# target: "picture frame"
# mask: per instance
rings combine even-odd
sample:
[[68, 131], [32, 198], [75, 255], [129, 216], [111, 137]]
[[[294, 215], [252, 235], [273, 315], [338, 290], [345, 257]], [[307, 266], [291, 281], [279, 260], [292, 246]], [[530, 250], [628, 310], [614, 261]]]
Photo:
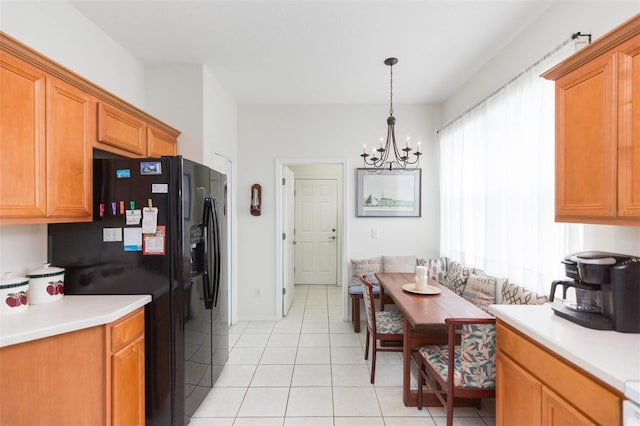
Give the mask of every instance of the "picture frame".
[[356, 177], [357, 185], [357, 217], [421, 217], [421, 169], [403, 170], [377, 170], [358, 168]]

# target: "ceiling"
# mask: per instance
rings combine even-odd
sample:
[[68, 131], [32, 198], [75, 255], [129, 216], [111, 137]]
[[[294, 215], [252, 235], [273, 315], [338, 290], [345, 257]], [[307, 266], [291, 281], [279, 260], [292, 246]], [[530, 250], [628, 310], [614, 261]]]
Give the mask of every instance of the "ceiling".
[[203, 64], [210, 68], [219, 82], [239, 104], [373, 104], [389, 102], [389, 68], [382, 63], [386, 57], [395, 56], [400, 60], [394, 68], [394, 103], [441, 103], [481, 67], [556, 1], [533, 0], [497, 1], [480, 0], [370, 1], [364, 0], [350, 1], [304, 0], [270, 1], [163, 0], [149, 1], [77, 0], [70, 3], [145, 65], [170, 64]]

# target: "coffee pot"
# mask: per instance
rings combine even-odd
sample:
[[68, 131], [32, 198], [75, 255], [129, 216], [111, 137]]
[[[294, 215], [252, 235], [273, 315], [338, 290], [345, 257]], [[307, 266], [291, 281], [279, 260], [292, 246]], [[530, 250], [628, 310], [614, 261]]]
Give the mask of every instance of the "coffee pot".
[[[638, 308], [640, 303], [640, 258], [627, 255], [596, 251], [585, 251], [576, 253], [566, 256], [562, 262], [565, 266], [565, 274], [571, 280], [558, 280], [552, 282], [549, 301], [554, 301], [557, 286], [563, 287], [563, 302], [556, 301], [552, 307], [555, 313], [564, 318], [589, 328], [604, 330], [614, 330], [622, 332], [640, 333], [640, 312]], [[575, 302], [566, 301], [568, 288], [575, 288]]]

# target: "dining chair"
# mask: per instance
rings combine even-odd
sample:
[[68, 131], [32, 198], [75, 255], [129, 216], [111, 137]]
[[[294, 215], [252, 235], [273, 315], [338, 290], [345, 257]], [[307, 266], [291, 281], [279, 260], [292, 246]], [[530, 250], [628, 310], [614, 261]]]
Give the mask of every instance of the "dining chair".
[[[365, 360], [368, 359], [370, 340], [372, 343], [372, 362], [370, 383], [374, 384], [375, 379], [376, 359], [377, 352], [402, 352], [404, 317], [401, 311], [377, 311], [375, 307], [374, 294], [374, 285], [366, 274], [362, 274], [361, 278], [363, 289], [363, 299], [365, 304], [365, 308], [367, 323], [367, 332], [365, 350]], [[378, 341], [397, 342], [401, 342], [399, 346], [379, 347]]]
[[[419, 366], [418, 409], [422, 410], [423, 396], [423, 384], [427, 384], [446, 409], [447, 426], [452, 426], [453, 420], [453, 408], [454, 398], [488, 398], [495, 397], [495, 360], [496, 346], [495, 319], [491, 318], [483, 319], [473, 319], [449, 318], [444, 321], [448, 327], [448, 345], [432, 345], [419, 347], [414, 354]], [[455, 345], [458, 337], [460, 344]]]

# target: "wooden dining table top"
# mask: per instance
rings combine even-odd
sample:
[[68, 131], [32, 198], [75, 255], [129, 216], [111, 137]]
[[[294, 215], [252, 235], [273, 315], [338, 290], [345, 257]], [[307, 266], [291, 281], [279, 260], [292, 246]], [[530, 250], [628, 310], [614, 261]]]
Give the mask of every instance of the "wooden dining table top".
[[402, 285], [414, 282], [415, 273], [375, 273], [384, 293], [389, 296], [402, 311], [413, 328], [442, 328], [445, 324], [445, 318], [493, 318], [492, 316], [431, 278], [428, 281], [428, 285], [440, 289], [440, 293], [431, 295], [417, 294], [403, 290]]

